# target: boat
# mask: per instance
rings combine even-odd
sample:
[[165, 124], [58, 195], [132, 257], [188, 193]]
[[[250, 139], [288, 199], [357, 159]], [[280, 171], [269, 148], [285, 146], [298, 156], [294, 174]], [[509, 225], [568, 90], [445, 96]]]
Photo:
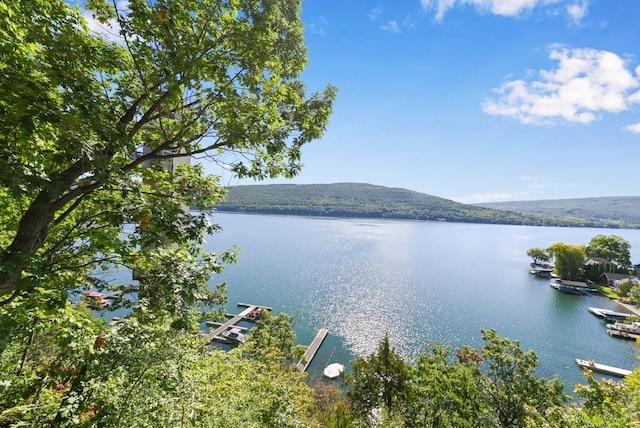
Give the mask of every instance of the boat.
[[588, 288], [586, 284], [574, 281], [568, 281], [556, 278], [550, 281], [550, 285], [557, 290], [564, 293], [569, 294], [581, 295], [585, 293]]
[[234, 341], [241, 343], [245, 343], [245, 337], [238, 328], [232, 328], [230, 329], [225, 331], [221, 333], [221, 336], [229, 340]]
[[610, 336], [623, 339], [636, 341], [640, 338], [640, 334], [636, 334], [614, 329], [607, 328], [607, 332]]
[[613, 311], [613, 310], [598, 308], [592, 307], [588, 307], [589, 311], [590, 311], [596, 315], [606, 319], [608, 321], [614, 322], [617, 321], [623, 321], [632, 316], [634, 314]]
[[344, 371], [344, 367], [342, 364], [338, 363], [332, 363], [327, 366], [323, 371], [323, 375], [326, 377], [330, 379], [334, 379], [340, 376]]
[[623, 322], [617, 321], [616, 322], [607, 326], [607, 332], [610, 336], [630, 340], [637, 340], [640, 336], [640, 321], [634, 321], [629, 324]]
[[619, 377], [624, 377], [632, 373], [632, 371], [603, 364], [598, 363], [591, 359], [592, 360], [575, 359], [576, 363], [582, 368], [609, 375]]
[[535, 267], [530, 270], [530, 273], [542, 278], [551, 278], [552, 276], [553, 268], [537, 267]]
[[640, 321], [634, 321], [629, 324], [619, 321], [609, 325], [607, 328], [608, 329], [616, 330], [628, 333], [636, 334], [640, 334]]
[[262, 308], [261, 307], [257, 307], [257, 308], [248, 313], [245, 317], [247, 319], [255, 321], [263, 318], [265, 314]]

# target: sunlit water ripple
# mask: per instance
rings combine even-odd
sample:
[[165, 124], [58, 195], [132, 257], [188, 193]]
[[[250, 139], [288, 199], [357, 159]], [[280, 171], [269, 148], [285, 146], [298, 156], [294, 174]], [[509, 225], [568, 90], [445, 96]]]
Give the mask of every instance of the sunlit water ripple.
[[220, 252], [234, 244], [243, 248], [237, 266], [231, 266], [214, 281], [227, 280], [229, 287], [229, 311], [236, 311], [235, 302], [248, 302], [266, 305], [295, 316], [295, 326], [300, 343], [308, 344], [320, 327], [328, 328], [330, 333], [309, 370], [315, 377], [329, 361], [345, 363], [374, 351], [381, 337], [388, 332], [392, 345], [410, 360], [432, 341], [458, 347], [464, 345], [481, 346], [481, 328], [495, 328], [499, 334], [519, 341], [524, 349], [534, 349], [541, 362], [540, 373], [545, 376], [560, 375], [569, 386], [583, 380], [574, 358], [593, 358], [608, 364], [629, 368], [637, 365], [639, 346], [634, 343], [608, 337], [603, 321], [587, 311], [588, 306], [618, 309], [615, 302], [596, 296], [570, 296], [553, 290], [547, 281], [529, 274], [526, 250], [532, 247], [546, 247], [556, 242], [585, 244], [598, 233], [621, 235], [631, 243], [633, 251], [640, 251], [640, 231], [483, 225], [400, 221], [337, 219], [229, 214], [216, 214], [213, 220], [223, 226], [223, 233], [208, 238], [208, 249]]

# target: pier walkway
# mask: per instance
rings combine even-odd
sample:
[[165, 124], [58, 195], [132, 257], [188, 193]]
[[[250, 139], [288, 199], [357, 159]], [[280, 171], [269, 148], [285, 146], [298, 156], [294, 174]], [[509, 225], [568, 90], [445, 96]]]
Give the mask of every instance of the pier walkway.
[[324, 328], [321, 328], [314, 339], [307, 349], [301, 360], [297, 363], [296, 368], [302, 372], [306, 371], [308, 367], [325, 338], [328, 333], [328, 330]]
[[223, 323], [218, 327], [214, 330], [206, 335], [207, 340], [211, 340], [228, 341], [220, 334], [228, 329], [234, 327], [235, 324], [244, 319], [250, 319], [246, 317], [250, 314], [250, 313], [259, 308], [266, 310], [271, 310], [271, 308], [263, 306], [242, 303], [238, 303], [237, 306], [246, 306], [246, 309], [236, 315], [234, 315], [227, 321]]

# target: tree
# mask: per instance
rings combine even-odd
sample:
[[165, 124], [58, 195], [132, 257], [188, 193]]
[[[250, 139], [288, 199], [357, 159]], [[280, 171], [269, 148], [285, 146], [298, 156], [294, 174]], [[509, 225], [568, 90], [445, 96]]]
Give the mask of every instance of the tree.
[[575, 245], [558, 242], [549, 247], [547, 251], [552, 255], [555, 260], [555, 270], [561, 279], [576, 280], [581, 278], [582, 272], [582, 266], [585, 256], [585, 249], [584, 245]]
[[[300, 169], [300, 149], [304, 144], [323, 135], [336, 89], [330, 87], [307, 98], [299, 77], [306, 63], [299, 0], [253, 0], [242, 2], [203, 0], [130, 1], [125, 11], [105, 0], [92, 0], [87, 3], [97, 19], [117, 32], [117, 42], [90, 32], [81, 12], [60, 0], [10, 0], [4, 3], [0, 32], [3, 36], [0, 100], [0, 180], [2, 187], [0, 246], [0, 295], [6, 300], [30, 294], [40, 283], [55, 288], [55, 277], [66, 276], [66, 286], [87, 283], [86, 274], [97, 262], [114, 262], [136, 267], [135, 248], [148, 243], [196, 242], [213, 229], [204, 215], [191, 217], [180, 208], [185, 205], [207, 210], [223, 196], [219, 184], [211, 177], [204, 177], [197, 164], [167, 172], [166, 163], [179, 156], [202, 156], [224, 164], [241, 177], [260, 178], [295, 175]], [[120, 231], [123, 224], [140, 224], [143, 219], [147, 229], [137, 226], [122, 240]]]
[[451, 348], [436, 344], [430, 344], [426, 350], [418, 355], [417, 362], [412, 375], [411, 383], [413, 390], [413, 396], [411, 412], [411, 422], [407, 425], [418, 427], [436, 427], [449, 428], [485, 426], [482, 422], [488, 412], [481, 404], [482, 399], [477, 380], [480, 375], [478, 363], [483, 359], [477, 351], [466, 348], [458, 351], [458, 362], [453, 361]]
[[[0, 3], [0, 180], [0, 390], [0, 425], [26, 423], [39, 426], [72, 424], [112, 426], [153, 424], [157, 426], [241, 424], [252, 426], [302, 426], [295, 392], [302, 380], [276, 364], [243, 357], [239, 352], [230, 359], [218, 352], [212, 354], [196, 334], [203, 311], [217, 310], [226, 300], [225, 284], [210, 290], [211, 277], [235, 260], [236, 249], [212, 255], [203, 251], [202, 238], [220, 229], [209, 221], [212, 207], [226, 195], [219, 178], [205, 174], [202, 164], [179, 164], [172, 160], [186, 156], [218, 163], [241, 177], [260, 178], [296, 175], [300, 169], [301, 146], [320, 137], [326, 128], [336, 91], [332, 86], [309, 96], [300, 78], [306, 62], [299, 0], [231, 0], [87, 1], [90, 13], [108, 29], [111, 35], [92, 33], [81, 11], [61, 0], [8, 0]], [[129, 315], [113, 327], [105, 325], [83, 306], [69, 303], [72, 293], [93, 287], [121, 292]], [[98, 269], [115, 267], [141, 272], [142, 282], [130, 284], [106, 284], [91, 275]], [[223, 409], [208, 397], [234, 396], [251, 410], [245, 415], [240, 404]], [[253, 377], [244, 390], [238, 371]], [[198, 213], [188, 213], [184, 207], [197, 207]], [[208, 384], [219, 380], [227, 386]]]
[[480, 351], [466, 346], [456, 351], [454, 360], [450, 349], [434, 344], [420, 355], [410, 384], [415, 388], [414, 415], [408, 426], [423, 427], [515, 427], [524, 426], [528, 418], [546, 414], [547, 410], [564, 404], [567, 399], [563, 391], [563, 385], [559, 380], [539, 378], [534, 374], [539, 362], [533, 351], [523, 351], [517, 341], [499, 337], [494, 330], [482, 330], [484, 345]]
[[392, 417], [396, 415], [402, 415], [406, 412], [410, 399], [410, 388], [409, 383], [411, 375], [410, 367], [390, 346], [388, 335], [387, 333], [379, 343], [376, 352], [365, 358], [360, 358], [352, 364], [353, 374], [347, 378], [348, 391], [347, 395], [355, 415], [365, 422], [371, 418], [373, 409], [387, 412]]
[[258, 326], [252, 330], [245, 347], [243, 347], [243, 352], [256, 359], [262, 360], [266, 360], [286, 366], [294, 366], [304, 353], [304, 346], [300, 345], [295, 345], [296, 334], [293, 328], [294, 317], [283, 313], [273, 316], [269, 311], [263, 310], [264, 314], [258, 322]]
[[535, 248], [530, 248], [527, 252], [527, 256], [531, 257], [533, 259], [533, 263], [535, 264], [539, 264], [539, 262], [548, 262], [551, 260], [551, 256], [549, 254], [545, 249], [538, 247], [533, 247]]
[[495, 330], [483, 330], [482, 333], [485, 344], [482, 351], [486, 372], [481, 381], [480, 389], [484, 400], [487, 406], [495, 416], [500, 427], [514, 427], [525, 426], [526, 419], [531, 414], [544, 414], [547, 409], [563, 404], [568, 400], [563, 391], [564, 387], [560, 379], [546, 379], [537, 377], [535, 371], [539, 363], [534, 351], [530, 350], [525, 352], [519, 347], [519, 342], [499, 337]]
[[640, 417], [640, 403], [638, 399], [640, 372], [636, 371], [626, 377], [624, 382], [604, 378], [596, 379], [592, 371], [586, 371], [584, 375], [587, 380], [587, 384], [576, 384], [575, 395], [580, 398], [580, 403], [567, 406], [557, 406], [548, 410], [545, 415], [536, 415], [528, 420], [529, 426], [552, 428], [560, 428], [583, 427], [588, 428], [609, 427], [622, 428], [638, 426], [638, 421]]
[[621, 237], [616, 235], [606, 235], [600, 234], [593, 237], [585, 249], [586, 256], [599, 257], [605, 259], [621, 268], [628, 268], [631, 266], [630, 255], [630, 243]]

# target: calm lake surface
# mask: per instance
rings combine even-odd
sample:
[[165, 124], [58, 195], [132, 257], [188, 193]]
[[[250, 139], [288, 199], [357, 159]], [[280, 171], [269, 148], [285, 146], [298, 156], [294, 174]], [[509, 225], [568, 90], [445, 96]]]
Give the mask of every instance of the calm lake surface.
[[530, 274], [526, 251], [533, 247], [547, 247], [556, 242], [587, 244], [596, 234], [619, 235], [631, 243], [632, 262], [640, 263], [640, 230], [514, 226], [385, 220], [322, 218], [216, 213], [211, 220], [223, 227], [223, 231], [208, 238], [207, 250], [222, 251], [235, 244], [242, 248], [238, 263], [214, 278], [214, 282], [227, 281], [229, 289], [229, 311], [238, 313], [237, 302], [253, 303], [273, 307], [275, 311], [295, 315], [295, 327], [300, 344], [309, 344], [319, 328], [328, 328], [330, 333], [308, 370], [312, 377], [319, 377], [324, 366], [332, 361], [348, 365], [353, 359], [372, 353], [386, 330], [397, 351], [411, 359], [431, 341], [458, 347], [465, 345], [482, 346], [480, 329], [495, 328], [499, 335], [520, 341], [522, 349], [534, 349], [540, 360], [539, 375], [548, 377], [558, 374], [571, 391], [575, 383], [585, 383], [574, 358], [592, 359], [607, 364], [630, 369], [637, 366], [640, 347], [633, 342], [612, 338], [606, 334], [605, 323], [587, 310], [588, 306], [621, 310], [614, 301], [596, 295], [582, 296], [567, 295], [550, 288], [549, 281]]

